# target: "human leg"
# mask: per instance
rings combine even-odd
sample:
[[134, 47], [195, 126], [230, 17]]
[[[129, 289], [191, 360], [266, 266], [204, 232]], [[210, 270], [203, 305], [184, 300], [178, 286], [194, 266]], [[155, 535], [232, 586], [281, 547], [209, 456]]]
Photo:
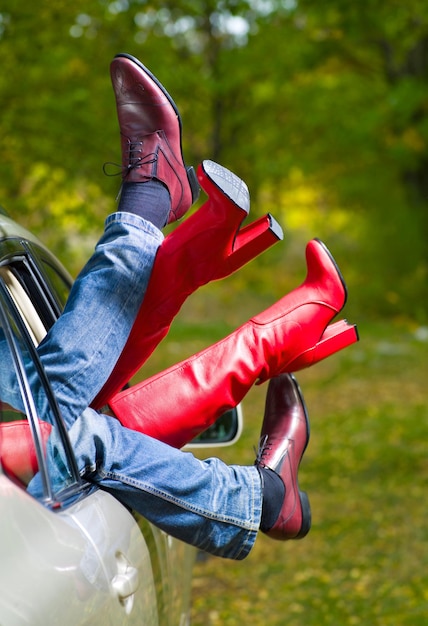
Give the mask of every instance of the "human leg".
[[[358, 339], [355, 327], [344, 322], [338, 322], [326, 329], [329, 323], [344, 306], [346, 299], [346, 288], [336, 265], [329, 252], [321, 242], [314, 240], [307, 247], [308, 276], [302, 285], [261, 314], [254, 317], [226, 338], [188, 359], [114, 396], [108, 403], [123, 425], [150, 435], [177, 447], [181, 447], [207, 428], [225, 411], [237, 405], [243, 398], [254, 383], [272, 378], [282, 372], [296, 371], [298, 365], [309, 366], [318, 359], [316, 348], [321, 346], [323, 357], [354, 342]], [[338, 325], [338, 332], [330, 330]]]
[[[215, 458], [203, 461], [140, 433], [121, 427], [117, 420], [89, 409], [74, 423], [69, 433], [79, 470], [83, 478], [97, 484], [166, 532], [203, 550], [219, 556], [240, 560], [248, 554], [254, 544], [259, 528], [270, 537], [283, 540], [300, 539], [310, 530], [311, 520], [308, 498], [299, 489], [297, 477], [299, 465], [309, 439], [309, 422], [302, 395], [294, 378], [289, 375], [282, 375], [269, 382], [265, 413], [261, 433], [261, 447], [254, 466], [227, 465]], [[69, 478], [62, 473], [68, 465], [51, 461], [51, 478], [60, 487]], [[61, 454], [62, 448], [55, 450], [55, 439], [51, 437], [46, 451], [53, 461]], [[30, 486], [30, 492], [36, 495], [39, 484], [36, 478]], [[275, 478], [274, 484], [267, 480], [270, 474]]]
[[163, 238], [158, 228], [186, 213], [198, 191], [191, 174], [192, 169], [184, 165], [181, 143], [181, 120], [174, 102], [155, 78], [143, 67], [129, 58], [116, 58], [112, 64], [112, 77], [116, 98], [122, 149], [123, 187], [117, 212], [107, 219], [105, 233], [96, 247], [94, 254], [76, 280], [64, 311], [39, 347], [40, 356], [68, 427], [91, 402], [106, 382], [123, 349], [146, 291], [156, 254]]
[[[256, 467], [227, 466], [217, 458], [200, 461], [190, 453], [185, 453], [140, 433], [122, 427], [117, 420], [88, 408], [74, 423], [68, 432], [79, 470], [84, 480], [91, 482], [108, 491], [121, 502], [138, 512], [161, 529], [175, 537], [210, 553], [234, 559], [244, 558], [254, 543], [259, 529], [262, 504], [262, 495], [260, 475]], [[47, 443], [47, 459], [54, 488], [59, 489], [68, 482], [68, 476], [63, 474], [66, 463], [58, 463], [61, 453], [61, 445], [56, 450], [55, 439], [52, 434]], [[37, 478], [30, 485], [29, 490], [36, 498], [40, 493], [40, 485]]]
[[68, 428], [78, 416], [91, 402], [110, 374], [125, 344], [147, 287], [155, 256], [163, 236], [153, 225], [130, 213], [115, 213], [107, 219], [105, 232], [95, 248], [95, 252], [75, 281], [63, 312], [38, 347], [39, 355]]
[[202, 285], [229, 275], [282, 238], [282, 230], [274, 218], [269, 214], [243, 227], [242, 223], [249, 213], [250, 202], [248, 189], [244, 182], [227, 169], [211, 161], [205, 161], [198, 167], [198, 177], [209, 199], [195, 212], [175, 228], [165, 239], [157, 254], [147, 291], [124, 349], [109, 379], [92, 404], [93, 408], [102, 408], [114, 394], [120, 391], [147, 359], [168, 331], [172, 321], [189, 295]]

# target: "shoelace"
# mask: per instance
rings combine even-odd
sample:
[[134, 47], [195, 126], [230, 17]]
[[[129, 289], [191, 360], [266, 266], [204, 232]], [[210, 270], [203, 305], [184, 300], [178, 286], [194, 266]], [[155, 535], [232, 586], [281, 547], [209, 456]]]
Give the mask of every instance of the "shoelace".
[[264, 434], [259, 440], [257, 450], [255, 447], [254, 449], [256, 456], [255, 465], [265, 466], [265, 463], [263, 461], [263, 457], [271, 450], [272, 446], [269, 440], [269, 436]]
[[[122, 165], [114, 162], [105, 162], [103, 165], [103, 171], [106, 176], [114, 176], [121, 175], [124, 180], [129, 172], [140, 167], [157, 161], [158, 155], [155, 153], [149, 153], [142, 157], [143, 149], [142, 151], [143, 141], [139, 141], [133, 142], [129, 141], [128, 156], [128, 164], [126, 168], [123, 168]], [[116, 171], [108, 171], [111, 165]]]

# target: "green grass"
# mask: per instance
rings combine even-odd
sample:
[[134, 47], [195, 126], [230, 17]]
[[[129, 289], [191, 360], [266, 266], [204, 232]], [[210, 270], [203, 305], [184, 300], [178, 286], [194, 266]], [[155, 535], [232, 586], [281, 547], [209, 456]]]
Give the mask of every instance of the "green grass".
[[[300, 469], [300, 485], [310, 496], [313, 520], [311, 532], [301, 541], [275, 542], [260, 534], [252, 553], [241, 563], [210, 557], [196, 564], [193, 591], [192, 626], [285, 626], [357, 625], [372, 626], [422, 626], [428, 623], [428, 548], [427, 499], [428, 465], [427, 340], [418, 339], [410, 325], [386, 323], [359, 325], [361, 339], [360, 343], [297, 375], [306, 400], [311, 421], [311, 439]], [[219, 456], [231, 463], [252, 463], [263, 411], [266, 389], [264, 385], [251, 390], [244, 403], [245, 429], [240, 442], [232, 448], [224, 449]], [[182, 351], [192, 352], [201, 348], [201, 338], [178, 327], [171, 334], [171, 342], [159, 353], [172, 360], [178, 360]], [[205, 342], [213, 341], [226, 332], [224, 325], [216, 331], [208, 325]], [[154, 359], [151, 366], [155, 369], [167, 365]]]

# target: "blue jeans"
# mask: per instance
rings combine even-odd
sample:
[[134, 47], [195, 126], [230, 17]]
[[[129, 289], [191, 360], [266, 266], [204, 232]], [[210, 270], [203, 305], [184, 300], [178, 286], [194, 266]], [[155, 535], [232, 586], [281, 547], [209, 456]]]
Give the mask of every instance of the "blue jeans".
[[[140, 433], [125, 428], [114, 418], [99, 413], [88, 407], [108, 378], [124, 346], [147, 288], [156, 253], [163, 236], [153, 225], [132, 214], [116, 213], [107, 219], [105, 232], [92, 257], [76, 280], [64, 311], [39, 347], [38, 351], [68, 429], [71, 442], [82, 477], [97, 484], [168, 533], [205, 551], [228, 558], [241, 559], [247, 555], [254, 544], [260, 524], [262, 501], [261, 481], [256, 467], [229, 466], [214, 458], [203, 461]], [[47, 451], [55, 458], [55, 440], [53, 436]], [[56, 479], [63, 480], [59, 473]]]
[[93, 254], [74, 283], [63, 313], [37, 348], [61, 411], [68, 429], [75, 420], [91, 403], [109, 377], [124, 347], [147, 288], [157, 251], [163, 239], [162, 233], [150, 223], [131, 213], [114, 213], [107, 218], [104, 233], [97, 245]]

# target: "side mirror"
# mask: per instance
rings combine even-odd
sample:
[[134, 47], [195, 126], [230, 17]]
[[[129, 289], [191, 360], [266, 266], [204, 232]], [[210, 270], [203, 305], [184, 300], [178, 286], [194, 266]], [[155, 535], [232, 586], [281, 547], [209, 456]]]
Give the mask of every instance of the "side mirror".
[[185, 446], [185, 449], [190, 448], [201, 448], [227, 446], [234, 444], [239, 438], [241, 434], [243, 425], [243, 417], [241, 404], [237, 405], [239, 406], [225, 412], [215, 423]]

